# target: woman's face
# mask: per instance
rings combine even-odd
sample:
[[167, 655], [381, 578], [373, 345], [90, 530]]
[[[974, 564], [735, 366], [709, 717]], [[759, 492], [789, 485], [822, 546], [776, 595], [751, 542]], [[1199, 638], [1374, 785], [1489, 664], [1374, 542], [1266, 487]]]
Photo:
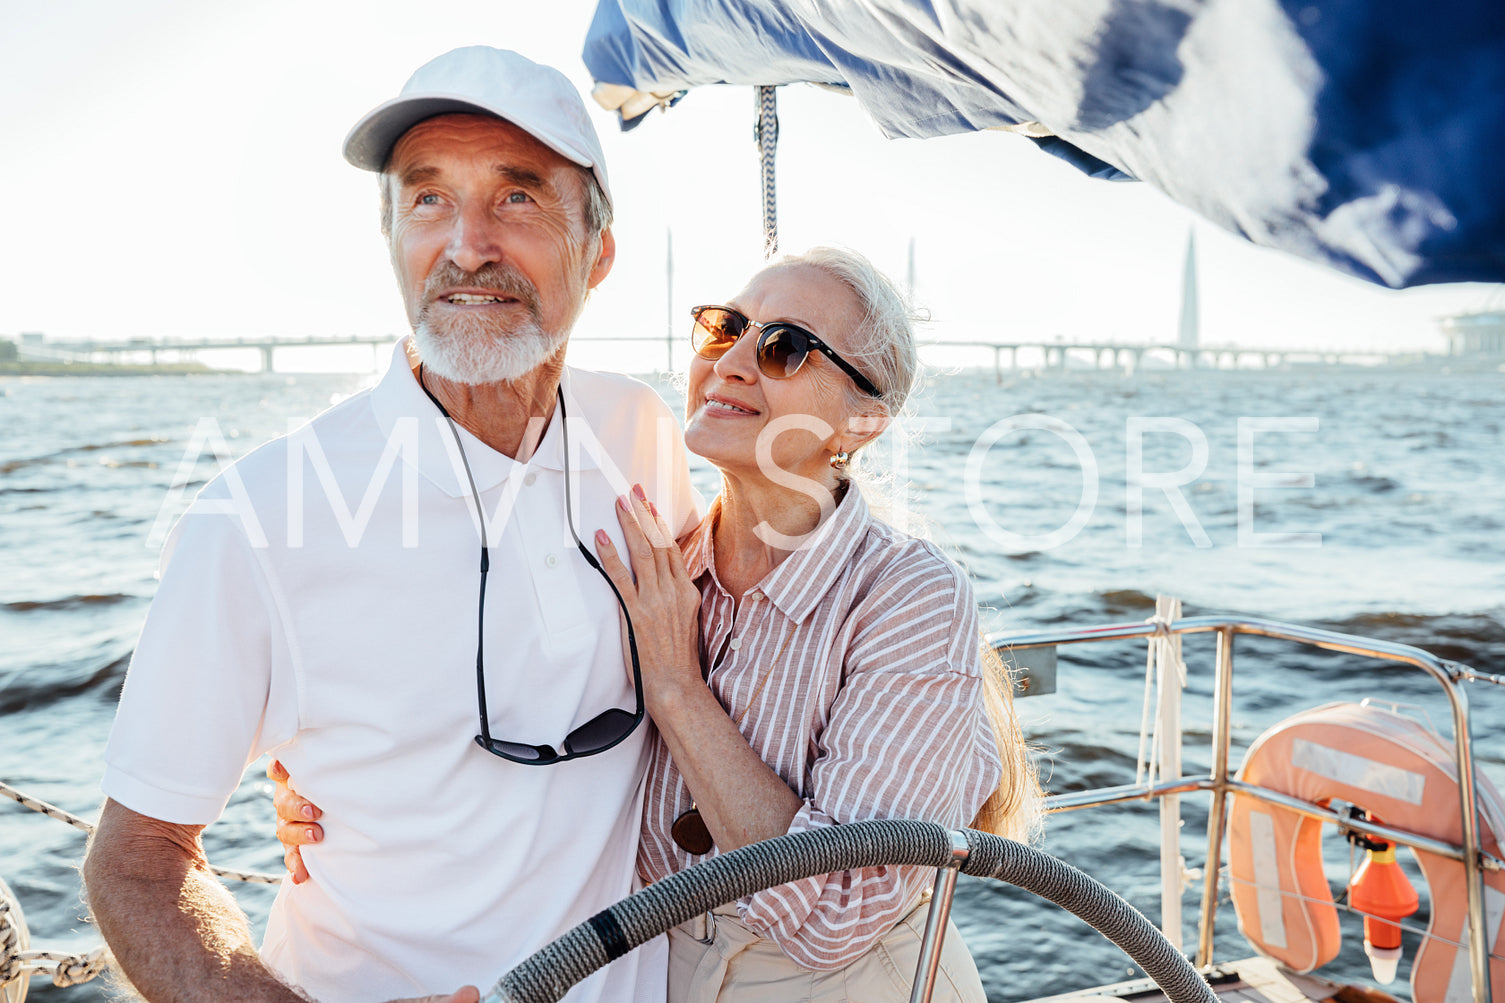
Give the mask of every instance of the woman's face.
[[[838, 449], [851, 447], [869, 437], [850, 428], [849, 377], [820, 352], [813, 352], [793, 378], [770, 379], [759, 371], [754, 350], [762, 328], [751, 328], [719, 359], [713, 362], [696, 356], [690, 362], [685, 439], [688, 448], [726, 472], [792, 487], [791, 474], [832, 487], [835, 478], [828, 459]], [[862, 317], [857, 297], [845, 284], [809, 264], [777, 265], [758, 273], [744, 290], [726, 304], [758, 323], [789, 322], [812, 332], [846, 360], [853, 356], [851, 339]]]

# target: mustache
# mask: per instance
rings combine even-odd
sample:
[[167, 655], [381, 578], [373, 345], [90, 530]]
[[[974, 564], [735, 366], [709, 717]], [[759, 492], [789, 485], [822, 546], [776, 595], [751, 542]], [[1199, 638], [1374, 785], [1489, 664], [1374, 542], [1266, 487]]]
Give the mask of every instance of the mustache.
[[538, 294], [536, 286], [514, 266], [500, 262], [490, 262], [473, 272], [466, 272], [451, 262], [445, 261], [435, 266], [425, 281], [425, 302], [433, 302], [446, 288], [463, 287], [481, 289], [517, 300], [536, 316], [538, 310]]

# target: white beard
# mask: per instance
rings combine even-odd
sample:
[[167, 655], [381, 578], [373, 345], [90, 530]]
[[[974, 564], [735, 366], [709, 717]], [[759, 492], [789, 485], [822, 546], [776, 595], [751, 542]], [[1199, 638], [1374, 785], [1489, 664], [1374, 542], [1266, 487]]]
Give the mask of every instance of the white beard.
[[474, 385], [515, 381], [536, 368], [554, 355], [566, 341], [568, 332], [552, 335], [544, 331], [535, 317], [508, 331], [500, 331], [479, 317], [448, 318], [437, 326], [426, 316], [420, 316], [414, 331], [414, 342], [427, 369], [442, 378], [459, 384]]

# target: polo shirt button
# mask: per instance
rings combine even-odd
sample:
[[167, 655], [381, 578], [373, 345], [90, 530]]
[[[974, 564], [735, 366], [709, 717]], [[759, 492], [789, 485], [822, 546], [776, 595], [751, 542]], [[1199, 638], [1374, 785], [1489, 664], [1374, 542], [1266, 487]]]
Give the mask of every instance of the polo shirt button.
[[544, 563], [548, 568], [552, 568], [556, 567], [558, 563], [558, 557], [554, 554], [550, 554], [545, 557]]
[[739, 638], [733, 638], [730, 642], [730, 647], [732, 651], [739, 650], [742, 644], [742, 640]]
[[764, 595], [760, 591], [755, 589], [748, 592], [746, 596], [749, 600], [756, 601], [761, 599]]
[[537, 480], [537, 472], [530, 472], [524, 476], [524, 486], [532, 486]]

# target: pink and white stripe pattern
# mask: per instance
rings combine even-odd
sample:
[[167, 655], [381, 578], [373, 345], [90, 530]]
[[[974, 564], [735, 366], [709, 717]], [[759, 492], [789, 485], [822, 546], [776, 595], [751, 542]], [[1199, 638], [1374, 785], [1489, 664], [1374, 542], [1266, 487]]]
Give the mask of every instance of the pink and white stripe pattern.
[[[854, 486], [801, 550], [792, 554], [737, 603], [717, 581], [711, 542], [716, 506], [686, 545], [686, 564], [701, 586], [701, 664], [711, 666], [708, 684], [753, 748], [805, 802], [788, 829], [792, 832], [872, 818], [918, 818], [953, 827], [966, 825], [1000, 781], [1001, 770], [983, 702], [979, 628], [973, 592], [967, 577], [931, 544], [900, 533], [875, 519]], [[751, 895], [739, 903], [741, 918], [805, 968], [837, 969], [859, 958], [908, 911], [933, 879], [933, 872], [918, 868], [876, 867], [812, 878]], [[690, 793], [661, 740], [651, 759], [638, 868], [647, 881], [659, 880], [700, 860], [673, 844], [669, 827], [691, 804]]]

